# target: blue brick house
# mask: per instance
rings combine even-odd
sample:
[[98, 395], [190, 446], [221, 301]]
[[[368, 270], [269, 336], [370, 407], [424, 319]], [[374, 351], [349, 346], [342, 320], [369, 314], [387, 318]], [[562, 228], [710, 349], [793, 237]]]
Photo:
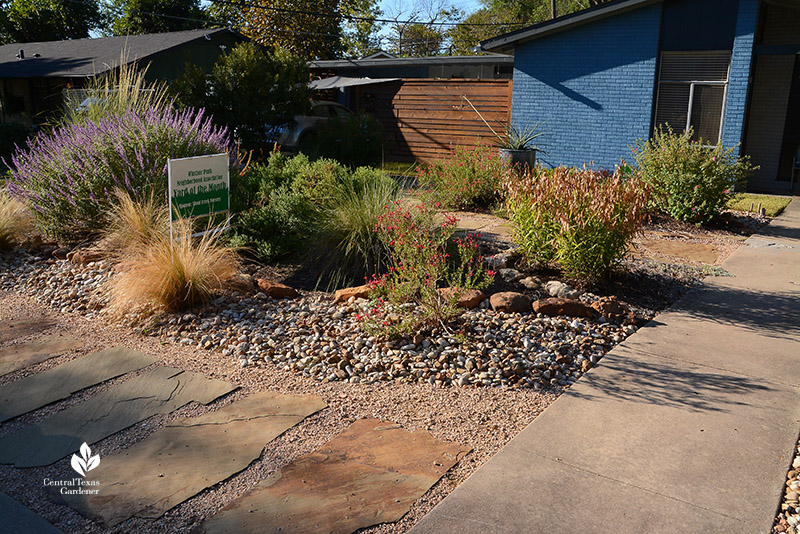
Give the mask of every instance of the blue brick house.
[[752, 190], [789, 191], [794, 160], [800, 141], [800, 0], [618, 0], [484, 41], [480, 47], [487, 52], [514, 53], [512, 123], [522, 126], [543, 122], [540, 160], [547, 165], [584, 165], [611, 168], [622, 160], [632, 161], [630, 146], [638, 139], [649, 138], [655, 128], [665, 123], [680, 131], [692, 125], [696, 136], [713, 144], [736, 145], [761, 168], [749, 183]]

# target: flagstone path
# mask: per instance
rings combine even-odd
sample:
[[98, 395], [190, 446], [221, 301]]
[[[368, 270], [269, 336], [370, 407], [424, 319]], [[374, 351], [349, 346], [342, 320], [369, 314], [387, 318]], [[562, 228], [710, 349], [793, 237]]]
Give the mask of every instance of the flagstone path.
[[38, 333], [53, 327], [55, 323], [52, 319], [46, 318], [22, 318], [24, 319], [10, 320], [0, 322], [0, 342], [6, 342]]
[[39, 516], [5, 494], [0, 491], [0, 534], [61, 534], [62, 532]]
[[157, 359], [137, 351], [116, 347], [83, 356], [43, 372], [0, 386], [0, 422], [10, 419], [68, 397], [72, 394], [89, 387], [155, 363]]
[[82, 347], [82, 342], [71, 336], [54, 334], [32, 341], [9, 346], [0, 349], [0, 376], [42, 362], [71, 350]]
[[91, 444], [157, 414], [166, 414], [193, 401], [207, 404], [237, 388], [232, 383], [207, 378], [199, 374], [166, 367], [157, 367], [127, 381], [115, 386], [83, 402], [70, 407], [22, 430], [0, 438], [0, 463], [13, 464], [17, 467], [32, 467], [49, 465], [77, 450], [83, 442]]
[[[378, 523], [396, 521], [469, 450], [456, 444], [439, 442], [426, 431], [407, 432], [394, 423], [360, 419], [319, 450], [295, 460], [232, 503], [202, 526], [209, 532], [258, 532], [347, 533]], [[250, 395], [204, 415], [175, 420], [137, 443], [103, 459], [97, 470], [87, 474], [86, 479], [100, 482], [100, 495], [61, 495], [53, 488], [51, 498], [69, 505], [84, 515], [113, 527], [133, 517], [156, 519], [186, 500], [242, 471], [261, 456], [264, 446], [328, 404], [315, 395], [289, 395], [266, 391]], [[154, 415], [169, 413], [193, 401], [208, 405], [239, 386], [172, 367], [152, 366], [158, 359], [140, 352], [117, 347], [82, 356], [44, 371], [0, 386], [0, 423], [64, 399], [84, 389], [150, 366], [138, 375], [117, 384], [0, 439], [0, 462], [21, 467], [46, 466], [77, 451], [83, 443], [93, 444]], [[0, 377], [80, 347], [80, 341], [70, 336], [44, 333], [56, 323], [48, 319], [22, 319], [0, 323], [1, 344], [43, 332], [39, 338], [0, 348]], [[58, 529], [8, 496], [0, 493], [0, 534], [28, 532], [57, 533]]]
[[158, 518], [171, 508], [209, 487], [239, 472], [260, 456], [265, 445], [308, 416], [326, 407], [326, 403], [320, 397], [309, 395], [285, 395], [267, 391], [251, 395], [210, 413], [197, 417], [181, 419], [169, 424], [142, 441], [114, 455], [102, 459], [102, 471], [95, 477], [87, 475], [87, 480], [97, 480], [102, 483], [101, 495], [64, 495], [65, 502], [86, 516], [101, 519], [111, 527], [133, 516], [149, 518]]
[[469, 451], [457, 444], [438, 441], [425, 431], [408, 432], [394, 423], [365, 419], [357, 421], [317, 451], [299, 458], [273, 474], [251, 491], [228, 505], [203, 525], [206, 534], [236, 533], [327, 534], [347, 534], [368, 526], [400, 519], [418, 499]]

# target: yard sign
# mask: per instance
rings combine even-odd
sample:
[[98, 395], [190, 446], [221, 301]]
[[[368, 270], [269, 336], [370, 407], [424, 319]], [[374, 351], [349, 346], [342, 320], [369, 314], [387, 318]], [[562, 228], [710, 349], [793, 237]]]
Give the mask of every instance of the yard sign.
[[168, 160], [168, 171], [169, 205], [171, 223], [180, 217], [184, 218], [208, 216], [229, 211], [229, 157], [227, 153], [175, 159]]

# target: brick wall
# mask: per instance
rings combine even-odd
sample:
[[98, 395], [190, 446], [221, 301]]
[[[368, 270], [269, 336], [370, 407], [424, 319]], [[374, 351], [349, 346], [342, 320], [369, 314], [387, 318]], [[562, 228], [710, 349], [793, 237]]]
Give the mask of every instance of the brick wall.
[[759, 0], [739, 0], [739, 4], [733, 49], [731, 59], [731, 67], [728, 88], [723, 129], [722, 141], [725, 146], [731, 146], [741, 142], [750, 76], [754, 35], [758, 16]]
[[660, 27], [661, 4], [657, 3], [538, 39], [522, 45], [516, 50], [513, 83], [512, 120], [517, 125], [532, 125], [542, 120], [545, 133], [537, 144], [546, 152], [539, 159], [547, 165], [581, 165], [592, 162], [598, 167], [612, 168], [622, 158], [632, 161], [630, 147], [637, 139], [649, 137], [650, 131]]

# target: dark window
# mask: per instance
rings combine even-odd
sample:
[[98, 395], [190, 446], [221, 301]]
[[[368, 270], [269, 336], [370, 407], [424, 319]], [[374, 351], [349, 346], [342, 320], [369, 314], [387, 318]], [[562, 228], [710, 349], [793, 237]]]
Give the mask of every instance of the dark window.
[[686, 53], [666, 52], [662, 53], [656, 107], [655, 126], [669, 125], [674, 131], [685, 131], [690, 125], [694, 131], [693, 139], [715, 144], [719, 141], [722, 125], [730, 59], [730, 52], [690, 52]]

